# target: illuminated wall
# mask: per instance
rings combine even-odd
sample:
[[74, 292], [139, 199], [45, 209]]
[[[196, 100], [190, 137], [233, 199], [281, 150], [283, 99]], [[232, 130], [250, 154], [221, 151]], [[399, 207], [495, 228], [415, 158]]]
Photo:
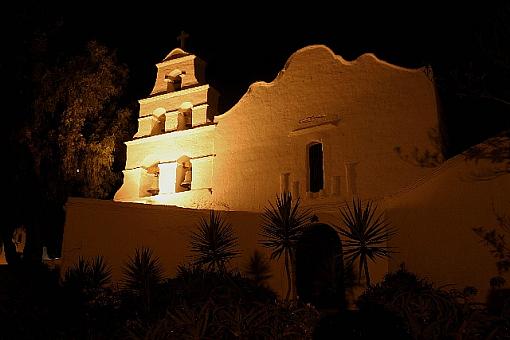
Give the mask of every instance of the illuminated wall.
[[[467, 176], [481, 164], [465, 162], [461, 155], [435, 168], [421, 167], [404, 160], [394, 151], [398, 146], [404, 155], [412, 155], [415, 150], [437, 152], [428, 135], [437, 128], [438, 114], [434, 86], [424, 69], [404, 69], [378, 60], [374, 55], [366, 54], [351, 62], [346, 61], [324, 46], [311, 46], [295, 52], [272, 83], [255, 83], [232, 109], [221, 115], [216, 115], [217, 93], [204, 82], [204, 64], [198, 58], [176, 48], [159, 64], [156, 82], [150, 97], [140, 100], [139, 128], [132, 141], [127, 142], [127, 158], [123, 185], [115, 195], [115, 202], [71, 198], [68, 203], [63, 250], [63, 270], [77, 261], [79, 256], [105, 255], [114, 268], [114, 278], [119, 278], [122, 264], [137, 246], [151, 247], [161, 258], [169, 275], [174, 275], [178, 265], [189, 262], [189, 236], [206, 209], [226, 210], [226, 218], [235, 228], [243, 254], [233, 265], [241, 268], [256, 247], [267, 254], [267, 250], [260, 247], [260, 212], [280, 191], [291, 191], [318, 215], [322, 223], [340, 224], [339, 206], [354, 196], [377, 201], [400, 234], [390, 243], [398, 251], [392, 260], [371, 264], [371, 276], [376, 283], [389, 269], [395, 269], [403, 261], [410, 269], [439, 283], [456, 283], [460, 288], [470, 284], [482, 290], [495, 271], [494, 260], [472, 232], [473, 227], [495, 225], [494, 207], [507, 211], [510, 174], [488, 181], [469, 181]], [[285, 291], [283, 265], [273, 261], [271, 286], [281, 293]]]
[[[479, 289], [478, 300], [484, 300], [489, 286], [489, 279], [497, 275], [496, 258], [491, 254], [489, 249], [473, 231], [472, 228], [483, 227], [490, 229], [498, 227], [497, 215], [509, 216], [510, 208], [510, 174], [503, 175], [487, 180], [481, 180], [476, 175], [500, 165], [496, 163], [467, 161], [463, 155], [459, 155], [446, 162], [429, 177], [403, 190], [399, 193], [385, 198], [384, 203], [386, 214], [394, 226], [398, 228], [399, 232], [390, 245], [395, 246], [398, 251], [390, 262], [390, 270], [397, 269], [400, 264], [404, 262], [409, 270], [433, 280], [438, 286], [451, 285], [461, 290], [466, 286], [472, 286]], [[504, 232], [498, 228], [498, 233]]]
[[[77, 262], [80, 257], [89, 258], [99, 255], [103, 256], [112, 268], [114, 281], [122, 279], [122, 267], [137, 247], [150, 247], [155, 255], [159, 256], [167, 276], [175, 277], [179, 265], [191, 263], [193, 255], [190, 250], [191, 232], [196, 230], [200, 217], [208, 217], [208, 211], [201, 209], [189, 209], [166, 205], [153, 205], [115, 202], [103, 200], [79, 198], [70, 198], [66, 204], [67, 211], [62, 258], [62, 273]], [[223, 217], [233, 228], [242, 254], [231, 263], [232, 267], [243, 271], [256, 248], [268, 259], [271, 250], [260, 246], [260, 227], [262, 220], [260, 213], [240, 211], [225, 211]], [[283, 258], [279, 261], [270, 260], [271, 277], [268, 283], [282, 297], [286, 291], [286, 278]], [[370, 264], [371, 276], [374, 281], [380, 280], [389, 267], [387, 261], [380, 261], [376, 264]], [[338, 222], [338, 210], [331, 214], [323, 213], [319, 214], [320, 220], [326, 223]]]
[[[117, 201], [172, 205], [191, 208], [212, 208], [226, 210], [260, 211], [279, 191], [288, 190], [311, 205], [332, 205], [356, 195], [366, 198], [377, 198], [396, 191], [430, 173], [431, 169], [418, 167], [402, 160], [394, 150], [397, 146], [407, 153], [415, 149], [435, 151], [428, 134], [437, 127], [438, 119], [434, 86], [423, 69], [411, 70], [391, 65], [377, 59], [374, 55], [366, 54], [351, 62], [347, 62], [326, 47], [318, 45], [305, 48], [295, 52], [272, 83], [255, 83], [234, 107], [222, 115], [216, 115], [217, 93], [203, 82], [203, 61], [179, 49], [172, 51], [158, 67], [157, 79], [151, 97], [140, 100], [139, 128], [134, 140], [127, 143], [127, 160], [123, 186], [114, 197]], [[322, 143], [322, 174], [320, 191], [311, 186], [309, 148], [314, 143]], [[182, 180], [178, 172], [180, 156], [190, 160], [191, 186], [185, 190], [179, 187]], [[147, 170], [152, 166], [157, 166], [156, 175]]]
[[216, 126], [213, 122], [213, 117], [216, 113], [218, 94], [213, 88], [204, 83], [204, 63], [198, 58], [180, 49], [174, 49], [161, 63], [157, 64], [158, 71], [156, 81], [150, 97], [139, 101], [140, 105], [138, 130], [133, 140], [127, 142], [127, 156], [123, 185], [115, 195], [114, 201], [172, 205], [197, 208], [209, 207], [211, 201], [214, 148], [214, 131]]

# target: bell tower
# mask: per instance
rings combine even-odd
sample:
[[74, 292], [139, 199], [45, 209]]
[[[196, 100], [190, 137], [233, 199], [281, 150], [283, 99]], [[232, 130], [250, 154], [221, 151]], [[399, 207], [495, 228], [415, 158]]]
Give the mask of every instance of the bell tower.
[[[176, 205], [184, 207], [192, 207], [201, 206], [196, 202], [207, 202], [212, 191], [212, 169], [214, 154], [214, 142], [213, 133], [215, 128], [214, 117], [217, 113], [218, 92], [205, 82], [205, 62], [182, 48], [174, 48], [158, 65], [155, 83], [149, 97], [139, 100], [140, 108], [138, 122], [138, 129], [132, 140], [127, 142], [127, 158], [123, 184], [114, 197], [115, 201]], [[180, 38], [183, 39], [187, 36], [182, 32]]]
[[156, 64], [157, 74], [155, 84], [148, 98], [140, 100], [139, 127], [134, 139], [177, 130], [182, 130], [205, 124], [212, 121], [217, 111], [218, 94], [215, 90], [205, 83], [205, 63], [199, 58], [177, 47], [165, 57], [161, 63]]

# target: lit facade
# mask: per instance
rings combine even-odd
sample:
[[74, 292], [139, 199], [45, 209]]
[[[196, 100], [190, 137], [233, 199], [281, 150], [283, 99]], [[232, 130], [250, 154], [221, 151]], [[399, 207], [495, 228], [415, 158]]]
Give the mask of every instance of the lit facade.
[[[497, 274], [494, 258], [471, 229], [482, 226], [491, 228], [497, 225], [496, 214], [509, 212], [510, 174], [484, 181], [473, 180], [470, 175], [495, 164], [469, 161], [461, 154], [434, 168], [422, 167], [405, 160], [403, 156], [436, 151], [430, 135], [438, 126], [438, 111], [434, 85], [425, 69], [406, 69], [380, 61], [373, 54], [365, 54], [350, 63], [323, 46], [309, 46], [294, 53], [272, 83], [259, 82], [252, 85], [236, 105], [225, 113], [217, 115], [217, 92], [205, 83], [203, 61], [180, 49], [175, 49], [159, 64], [155, 85], [150, 97], [140, 101], [139, 128], [132, 141], [127, 142], [127, 158], [123, 184], [112, 201], [72, 198], [68, 200], [62, 259], [63, 271], [82, 257], [103, 255], [112, 266], [114, 279], [121, 279], [123, 264], [138, 246], [150, 247], [160, 258], [167, 275], [174, 275], [179, 265], [190, 262], [190, 233], [195, 230], [200, 218], [208, 216], [208, 209], [224, 210], [223, 216], [233, 227], [242, 255], [232, 261], [231, 266], [242, 269], [255, 249], [269, 257], [270, 250], [260, 246], [261, 211], [281, 191], [290, 191], [315, 213], [323, 224], [340, 224], [339, 207], [353, 197], [376, 200], [399, 233], [388, 243], [398, 251], [390, 260], [370, 263], [370, 272], [374, 283], [404, 262], [409, 270], [441, 284], [457, 284], [457, 288], [472, 286], [480, 288], [479, 300], [484, 298], [489, 279]], [[270, 287], [281, 293], [287, 289], [283, 262], [271, 261]]]
[[346, 61], [324, 46], [310, 46], [295, 53], [272, 83], [255, 83], [235, 106], [224, 114], [217, 115], [218, 93], [204, 81], [204, 63], [198, 58], [180, 49], [173, 50], [157, 67], [156, 82], [149, 98], [140, 100], [139, 126], [133, 140], [127, 143], [127, 159], [123, 185], [115, 196], [115, 201], [171, 205], [189, 208], [211, 208], [223, 210], [259, 211], [280, 191], [290, 191], [307, 204], [329, 206], [358, 195], [364, 198], [378, 198], [407, 186], [429, 173], [430, 169], [417, 167], [402, 160], [394, 150], [398, 147], [405, 151], [434, 149], [427, 133], [437, 128], [438, 118], [434, 86], [423, 69], [410, 70], [394, 66], [378, 60], [374, 55], [366, 54], [351, 62]]

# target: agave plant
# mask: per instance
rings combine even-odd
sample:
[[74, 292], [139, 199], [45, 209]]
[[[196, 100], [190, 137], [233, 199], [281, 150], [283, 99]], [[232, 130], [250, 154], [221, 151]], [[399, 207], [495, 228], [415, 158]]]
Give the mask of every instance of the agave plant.
[[220, 338], [220, 325], [214, 320], [214, 316], [219, 308], [212, 301], [208, 301], [202, 305], [191, 306], [184, 304], [167, 313], [167, 318], [169, 319], [170, 331], [177, 335], [175, 339], [216, 339]]
[[211, 210], [210, 212], [209, 219], [201, 218], [197, 231], [193, 231], [191, 235], [191, 250], [194, 254], [194, 264], [200, 266], [205, 266], [207, 270], [223, 272], [227, 263], [233, 258], [239, 255], [240, 252], [237, 249], [237, 238], [234, 233], [231, 225], [224, 220], [221, 214]]
[[309, 224], [311, 217], [309, 210], [301, 210], [299, 197], [293, 204], [291, 193], [285, 192], [276, 197], [276, 206], [269, 202], [269, 207], [266, 207], [263, 213], [263, 223], [261, 235], [263, 239], [261, 243], [264, 246], [272, 249], [271, 259], [279, 260], [282, 255], [284, 256], [285, 266], [285, 270], [287, 277], [287, 288], [286, 299], [288, 300], [291, 294], [294, 300], [297, 294], [295, 287], [295, 246], [301, 235], [304, 227]]
[[340, 210], [341, 214], [342, 226], [335, 226], [340, 235], [344, 237], [344, 255], [349, 264], [352, 266], [357, 259], [359, 261], [358, 282], [361, 282], [363, 272], [365, 277], [367, 286], [371, 286], [368, 264], [369, 259], [374, 262], [379, 258], [389, 258], [392, 252], [391, 247], [387, 246], [387, 242], [396, 234], [396, 229], [392, 228], [388, 220], [380, 213], [376, 216], [377, 206], [370, 200], [363, 206], [361, 199], [353, 200], [352, 207], [347, 204]]
[[272, 305], [267, 303], [260, 303], [248, 304], [239, 302], [228, 304], [218, 311], [218, 323], [222, 325], [224, 332], [236, 339], [268, 339], [271, 335], [271, 323], [273, 320], [274, 315]]

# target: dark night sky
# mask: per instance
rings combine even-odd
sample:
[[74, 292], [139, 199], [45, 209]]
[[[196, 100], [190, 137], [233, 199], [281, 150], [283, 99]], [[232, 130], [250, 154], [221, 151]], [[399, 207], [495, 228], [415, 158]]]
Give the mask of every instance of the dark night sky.
[[182, 29], [189, 33], [188, 50], [198, 55], [208, 63], [207, 80], [221, 92], [220, 108], [224, 111], [233, 105], [245, 92], [251, 83], [258, 80], [271, 81], [282, 68], [290, 55], [298, 49], [310, 44], [324, 44], [349, 61], [366, 52], [372, 52], [382, 59], [401, 66], [418, 67], [428, 63], [450, 65], [461, 59], [480, 53], [480, 48], [474, 38], [490, 31], [491, 24], [499, 15], [497, 6], [476, 4], [459, 6], [414, 2], [412, 6], [403, 4], [351, 5], [347, 2], [328, 2], [312, 1], [300, 6], [295, 3], [275, 9], [272, 3], [256, 2], [240, 2], [236, 5], [218, 6], [212, 2], [205, 5], [195, 1], [169, 1], [158, 4], [147, 1], [132, 5], [122, 2], [114, 4], [104, 2], [60, 3], [45, 4], [25, 2], [17, 4], [17, 8], [8, 11], [8, 20], [2, 22], [3, 39], [16, 56], [17, 46], [30, 37], [36, 28], [44, 31], [58, 23], [60, 39], [53, 48], [68, 50], [83, 45], [87, 40], [95, 39], [117, 50], [119, 59], [128, 65], [130, 72], [130, 88], [135, 99], [145, 98], [152, 88], [156, 72], [154, 64], [162, 60], [171, 49], [178, 46], [176, 37]]
[[158, 62], [173, 48], [177, 46], [176, 37], [182, 28], [191, 34], [187, 48], [208, 62], [208, 81], [220, 90], [224, 97], [224, 102], [228, 107], [236, 101], [253, 81], [262, 80], [269, 81], [273, 79], [293, 52], [309, 44], [324, 43], [346, 59], [352, 59], [365, 52], [373, 52], [382, 59], [405, 66], [421, 66], [424, 62], [442, 55], [451, 55], [469, 47], [469, 36], [482, 21], [472, 19], [474, 15], [486, 10], [478, 8], [448, 8], [428, 4], [409, 6], [398, 5], [373, 7], [366, 4], [358, 6], [347, 6], [341, 2], [335, 4], [338, 10], [315, 1], [299, 6], [273, 9], [263, 2], [244, 2], [227, 10], [227, 6], [201, 5], [197, 2], [181, 1], [182, 5], [175, 5], [176, 1], [165, 2], [161, 5], [147, 3], [130, 5], [126, 2], [105, 7], [105, 3], [91, 2], [58, 4], [22, 3], [12, 10], [8, 24], [3, 31], [14, 40], [27, 39], [36, 27], [44, 29], [61, 20], [61, 31], [65, 36], [61, 48], [67, 48], [73, 44], [81, 44], [88, 39], [96, 39], [118, 50], [119, 58], [128, 64], [131, 74], [130, 82], [139, 98], [146, 96], [151, 89], [155, 74], [154, 64]]

